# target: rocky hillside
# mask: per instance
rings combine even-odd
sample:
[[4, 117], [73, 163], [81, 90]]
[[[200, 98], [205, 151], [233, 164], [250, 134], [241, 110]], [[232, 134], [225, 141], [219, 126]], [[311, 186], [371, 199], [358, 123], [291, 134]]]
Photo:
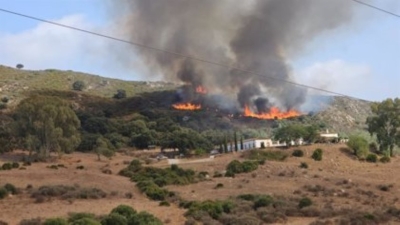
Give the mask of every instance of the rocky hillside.
[[365, 122], [368, 116], [372, 115], [369, 102], [347, 98], [348, 97], [336, 97], [332, 99], [332, 100], [324, 109], [316, 114], [315, 117], [320, 120], [325, 122], [329, 127], [336, 131], [347, 133], [351, 133], [353, 131], [362, 130], [366, 129]]

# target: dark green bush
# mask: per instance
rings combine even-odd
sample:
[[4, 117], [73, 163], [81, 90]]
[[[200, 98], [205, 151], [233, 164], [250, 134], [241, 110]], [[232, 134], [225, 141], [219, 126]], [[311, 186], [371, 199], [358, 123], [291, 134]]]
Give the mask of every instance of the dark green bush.
[[298, 206], [300, 209], [307, 207], [312, 205], [312, 200], [309, 198], [305, 197], [305, 198], [300, 199]]
[[111, 214], [118, 214], [123, 216], [128, 219], [137, 214], [136, 209], [135, 211], [132, 207], [125, 205], [119, 205], [111, 211]]
[[272, 204], [273, 202], [273, 198], [271, 196], [267, 196], [263, 195], [264, 196], [259, 196], [255, 199], [254, 204], [254, 208], [256, 209], [262, 207], [266, 207]]
[[239, 195], [238, 198], [241, 199], [248, 201], [253, 201], [258, 197], [252, 194], [242, 194], [244, 195]]
[[251, 150], [243, 153], [244, 158], [252, 160], [260, 161], [261, 160], [280, 161], [284, 161], [288, 156], [288, 154], [286, 152], [282, 151], [274, 151], [268, 150], [264, 151], [260, 150]]
[[79, 220], [88, 218], [89, 219], [95, 219], [95, 215], [90, 213], [71, 213], [69, 216], [68, 222], [70, 222], [71, 223]]
[[300, 168], [307, 169], [308, 168], [308, 164], [304, 162], [301, 162], [300, 167], [299, 165]]
[[13, 195], [17, 194], [18, 192], [17, 188], [12, 184], [8, 183], [4, 185], [4, 187], [7, 191]]
[[199, 202], [192, 202], [190, 205], [189, 209], [186, 214], [188, 216], [193, 215], [201, 211], [205, 212], [211, 217], [214, 219], [218, 219], [222, 213], [230, 213], [233, 208], [235, 207], [233, 203], [229, 201], [213, 201], [207, 200], [209, 201]]
[[234, 177], [235, 174], [242, 173], [246, 173], [251, 172], [257, 169], [259, 164], [255, 161], [245, 161], [242, 163], [237, 160], [233, 160], [235, 161], [232, 161], [227, 165], [225, 177]]
[[304, 152], [300, 149], [297, 149], [293, 151], [292, 156], [297, 157], [303, 157], [304, 156]]
[[390, 157], [386, 156], [382, 156], [384, 157], [380, 158], [380, 162], [385, 163], [389, 163], [391, 161]]
[[323, 150], [319, 148], [317, 149], [313, 152], [312, 157], [315, 161], [320, 161], [322, 160]]
[[19, 168], [19, 166], [20, 166], [18, 162], [13, 162], [12, 164], [12, 168], [16, 168], [15, 169]]
[[161, 201], [159, 204], [159, 206], [170, 206], [170, 203], [166, 201]]
[[258, 164], [259, 166], [258, 162], [254, 161], [244, 161], [242, 164], [243, 172], [246, 173], [251, 172], [258, 169]]
[[8, 193], [7, 189], [3, 187], [0, 187], [0, 199], [5, 199], [3, 198], [7, 197]]
[[371, 163], [375, 163], [379, 160], [378, 159], [377, 155], [373, 154], [368, 154], [366, 158], [366, 161]]
[[128, 220], [128, 224], [131, 225], [162, 225], [163, 223], [156, 217], [146, 212], [141, 212], [136, 214]]
[[234, 174], [238, 173], [242, 173], [243, 172], [243, 168], [242, 163], [237, 160], [234, 160], [232, 161], [227, 165], [226, 170], [233, 173]]
[[71, 225], [101, 225], [101, 223], [92, 218], [83, 218], [76, 220], [68, 224]]
[[59, 218], [49, 218], [51, 219], [46, 219], [44, 223], [42, 224], [45, 225], [68, 225], [68, 223], [65, 219]]
[[5, 163], [2, 165], [2, 169], [5, 170], [11, 170], [13, 168], [11, 163]]
[[112, 213], [106, 216], [101, 220], [101, 224], [104, 225], [127, 225], [128, 223], [128, 219], [123, 216], [119, 214]]

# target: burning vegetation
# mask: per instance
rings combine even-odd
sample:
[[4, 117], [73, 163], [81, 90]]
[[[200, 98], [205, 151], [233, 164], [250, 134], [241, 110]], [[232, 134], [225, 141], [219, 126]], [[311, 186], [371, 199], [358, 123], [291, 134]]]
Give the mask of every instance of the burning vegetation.
[[[210, 65], [201, 60], [193, 60], [176, 55], [139, 49], [137, 55], [149, 69], [149, 74], [161, 74], [166, 81], [180, 81], [192, 87], [178, 92], [181, 98], [175, 102], [174, 108], [180, 110], [198, 110], [209, 106], [198, 99], [212, 95], [223, 95], [222, 100], [213, 102], [217, 109], [228, 109], [237, 112], [242, 112], [244, 116], [262, 119], [289, 118], [301, 115], [296, 110], [300, 109], [307, 100], [307, 89], [291, 84], [296, 81], [290, 63], [294, 58], [299, 57], [302, 50], [307, 47], [308, 43], [320, 35], [334, 31], [349, 22], [353, 17], [353, 6], [347, 0], [307, 0], [301, 1], [279, 0], [265, 0], [241, 1], [234, 4], [230, 1], [224, 0], [213, 1], [183, 0], [134, 0], [130, 1], [112, 1], [119, 13], [112, 14], [122, 16], [117, 18], [120, 30], [127, 34], [132, 41], [189, 56], [225, 65], [225, 68]], [[199, 106], [192, 103], [202, 102]], [[253, 71], [253, 73], [246, 73], [242, 71]]]

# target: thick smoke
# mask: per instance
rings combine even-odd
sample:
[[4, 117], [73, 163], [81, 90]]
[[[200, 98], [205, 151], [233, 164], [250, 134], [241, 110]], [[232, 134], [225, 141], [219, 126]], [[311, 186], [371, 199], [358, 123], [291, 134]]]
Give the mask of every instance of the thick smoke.
[[299, 56], [304, 47], [315, 37], [344, 24], [352, 18], [352, 4], [346, 0], [254, 0], [244, 1], [222, 0], [122, 0], [112, 2], [118, 10], [126, 12], [126, 23], [121, 24], [121, 29], [127, 31], [132, 41], [143, 44], [228, 65], [232, 67], [255, 72], [256, 73], [246, 73], [233, 69], [229, 70], [225, 68], [183, 58], [166, 53], [143, 49], [139, 49], [138, 53], [154, 74], [162, 74], [165, 79], [170, 81], [177, 80], [194, 86], [203, 85], [212, 93], [222, 93], [229, 96], [236, 96], [239, 106], [252, 105], [260, 111], [268, 110], [271, 104], [288, 109], [297, 108], [305, 101], [306, 90], [287, 83], [281, 80], [292, 80], [291, 69], [286, 56]]

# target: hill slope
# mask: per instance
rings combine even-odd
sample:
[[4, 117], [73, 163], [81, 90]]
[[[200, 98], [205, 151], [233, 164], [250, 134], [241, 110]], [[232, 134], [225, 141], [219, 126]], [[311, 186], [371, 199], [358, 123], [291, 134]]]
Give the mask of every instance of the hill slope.
[[[238, 122], [231, 119], [226, 115], [221, 115], [211, 111], [193, 112], [180, 112], [172, 113], [170, 105], [174, 98], [174, 91], [178, 86], [177, 84], [162, 82], [148, 82], [126, 81], [101, 77], [99, 76], [70, 71], [63, 71], [51, 69], [39, 71], [20, 70], [0, 65], [0, 97], [7, 96], [10, 100], [9, 105], [15, 105], [22, 99], [28, 95], [34, 93], [44, 93], [43, 90], [56, 90], [56, 92], [49, 91], [45, 91], [47, 95], [56, 95], [67, 98], [83, 106], [102, 105], [102, 108], [109, 108], [114, 106], [118, 112], [115, 116], [126, 116], [144, 109], [159, 110], [166, 112], [171, 116], [189, 116], [197, 120], [198, 125], [206, 124], [231, 123]], [[321, 110], [312, 116], [308, 116], [303, 122], [308, 123], [324, 124], [324, 127], [331, 129], [337, 132], [350, 133], [356, 131], [365, 130], [365, 119], [372, 114], [368, 102], [361, 101], [342, 97], [334, 97], [329, 103], [325, 103]], [[118, 89], [123, 89], [126, 91], [128, 98], [122, 102], [113, 103], [110, 98], [116, 93]], [[250, 120], [240, 121], [241, 126], [254, 128], [261, 127], [270, 127], [270, 123], [266, 122], [258, 123]], [[72, 88], [72, 84], [78, 80], [83, 81], [86, 85], [84, 92], [70, 92]], [[233, 126], [226, 126], [228, 129]]]

